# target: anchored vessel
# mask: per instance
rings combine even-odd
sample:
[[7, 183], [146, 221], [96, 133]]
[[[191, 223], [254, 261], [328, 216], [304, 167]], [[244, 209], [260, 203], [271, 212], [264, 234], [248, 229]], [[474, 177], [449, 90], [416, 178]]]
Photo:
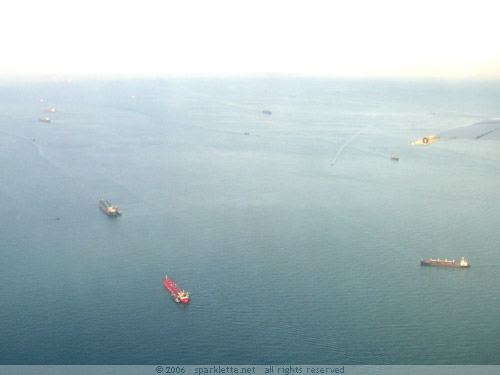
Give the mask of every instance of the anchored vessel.
[[172, 279], [168, 278], [166, 275], [163, 281], [165, 287], [169, 290], [172, 295], [172, 297], [175, 301], [176, 302], [188, 303], [190, 299], [190, 293], [180, 288]]
[[109, 202], [103, 199], [101, 199], [99, 203], [99, 206], [101, 210], [109, 216], [121, 216], [122, 214], [122, 210], [118, 209], [116, 206], [112, 206]]
[[431, 257], [429, 261], [427, 261], [422, 258], [421, 261], [421, 265], [424, 266], [435, 266], [454, 267], [465, 268], [469, 268], [470, 266], [464, 257], [462, 257], [460, 261], [461, 262], [456, 262], [454, 259], [452, 260], [433, 259]]

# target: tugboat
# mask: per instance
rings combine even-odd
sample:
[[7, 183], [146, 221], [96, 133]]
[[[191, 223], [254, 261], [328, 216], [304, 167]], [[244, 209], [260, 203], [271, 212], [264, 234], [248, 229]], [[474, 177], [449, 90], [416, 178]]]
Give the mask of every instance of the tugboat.
[[112, 205], [107, 201], [103, 199], [101, 199], [99, 203], [99, 208], [105, 213], [109, 216], [121, 216], [122, 214], [122, 210], [118, 209], [117, 207]]
[[170, 292], [174, 301], [178, 303], [181, 302], [187, 304], [190, 300], [190, 293], [180, 288], [172, 279], [168, 278], [166, 275], [163, 281], [164, 285]]
[[451, 260], [446, 260], [448, 259], [443, 260], [439, 259], [434, 259], [430, 258], [430, 261], [425, 261], [422, 257], [421, 262], [421, 266], [437, 266], [450, 267], [465, 268], [469, 268], [470, 266], [464, 257], [462, 257], [460, 262], [455, 262], [455, 259]]

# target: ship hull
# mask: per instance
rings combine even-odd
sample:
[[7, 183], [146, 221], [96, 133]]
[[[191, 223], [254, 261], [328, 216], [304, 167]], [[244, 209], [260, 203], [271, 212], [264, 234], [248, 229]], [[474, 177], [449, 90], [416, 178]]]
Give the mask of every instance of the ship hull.
[[104, 199], [101, 199], [100, 203], [99, 201], [99, 208], [105, 213], [109, 216], [113, 216], [113, 217], [122, 215], [122, 211], [116, 207], [111, 205], [108, 201], [105, 201]]
[[104, 207], [100, 204], [99, 206], [102, 211], [109, 216], [113, 216], [113, 217], [117, 216], [116, 212], [111, 212], [109, 211]]
[[421, 261], [421, 266], [436, 266], [440, 267], [459, 268], [470, 268], [470, 265], [462, 265], [459, 263], [451, 263], [439, 262]]
[[180, 296], [183, 291], [182, 290], [174, 281], [168, 278], [164, 278], [163, 282], [165, 287], [171, 294], [173, 299], [177, 302], [178, 302], [186, 304], [191, 300], [188, 298], [184, 298]]

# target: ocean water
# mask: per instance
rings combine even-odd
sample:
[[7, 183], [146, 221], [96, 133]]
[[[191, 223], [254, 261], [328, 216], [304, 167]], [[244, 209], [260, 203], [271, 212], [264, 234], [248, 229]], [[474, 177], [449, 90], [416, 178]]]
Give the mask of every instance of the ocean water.
[[[242, 78], [87, 81], [3, 84], [0, 88], [0, 364], [496, 364], [500, 363], [500, 250], [499, 224], [500, 143], [493, 141], [452, 140], [439, 142], [429, 147], [413, 147], [409, 144], [420, 137], [500, 115], [500, 81], [327, 80], [286, 77]], [[458, 259], [464, 255], [473, 266], [465, 270], [420, 267], [421, 257]], [[166, 273], [193, 296], [188, 306], [175, 304], [161, 282]], [[123, 217], [109, 218], [96, 207], [101, 197], [123, 209]], [[51, 124], [38, 122], [38, 117], [51, 116]]]

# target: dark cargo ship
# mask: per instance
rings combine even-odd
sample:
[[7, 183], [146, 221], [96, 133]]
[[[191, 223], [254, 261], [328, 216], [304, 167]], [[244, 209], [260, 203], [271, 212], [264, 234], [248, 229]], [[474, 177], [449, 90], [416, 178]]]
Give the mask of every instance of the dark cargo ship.
[[464, 257], [462, 257], [459, 263], [454, 260], [455, 259], [451, 260], [434, 259], [430, 258], [429, 262], [423, 259], [421, 259], [421, 265], [424, 266], [435, 266], [452, 267], [465, 268], [469, 268], [470, 266]]
[[109, 216], [121, 216], [122, 214], [122, 210], [118, 209], [117, 207], [112, 205], [107, 201], [103, 199], [101, 199], [99, 203], [99, 206], [101, 210]]

